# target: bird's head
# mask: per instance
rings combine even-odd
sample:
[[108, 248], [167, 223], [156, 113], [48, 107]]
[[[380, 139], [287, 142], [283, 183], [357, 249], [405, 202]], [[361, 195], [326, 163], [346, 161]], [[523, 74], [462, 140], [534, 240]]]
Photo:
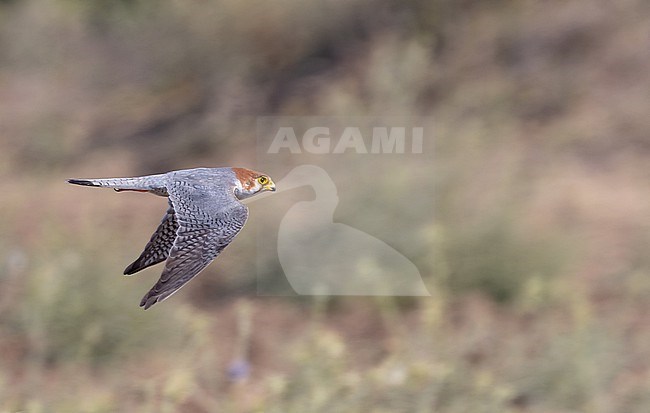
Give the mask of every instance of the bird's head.
[[244, 168], [232, 168], [236, 178], [235, 189], [235, 194], [237, 198], [241, 200], [265, 191], [275, 191], [276, 189], [275, 185], [271, 178], [268, 175]]

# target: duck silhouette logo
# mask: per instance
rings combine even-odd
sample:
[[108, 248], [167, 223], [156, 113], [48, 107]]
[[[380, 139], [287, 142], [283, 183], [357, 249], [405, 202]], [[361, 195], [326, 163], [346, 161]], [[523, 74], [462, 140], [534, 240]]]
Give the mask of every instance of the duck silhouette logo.
[[333, 215], [339, 201], [336, 184], [324, 169], [314, 165], [303, 165], [292, 169], [277, 185], [278, 193], [309, 185], [315, 193], [315, 199], [298, 202], [290, 207], [280, 223], [277, 244], [279, 262], [292, 288], [300, 295], [406, 295], [419, 296], [430, 295], [422, 280], [419, 270], [409, 259], [383, 241], [349, 225], [334, 222]]

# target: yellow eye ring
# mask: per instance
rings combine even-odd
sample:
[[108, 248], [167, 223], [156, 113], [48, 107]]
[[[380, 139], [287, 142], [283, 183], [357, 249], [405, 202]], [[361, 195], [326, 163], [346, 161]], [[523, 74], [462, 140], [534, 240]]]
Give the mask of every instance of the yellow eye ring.
[[261, 185], [265, 185], [269, 183], [269, 178], [265, 176], [261, 176], [257, 178], [257, 180]]

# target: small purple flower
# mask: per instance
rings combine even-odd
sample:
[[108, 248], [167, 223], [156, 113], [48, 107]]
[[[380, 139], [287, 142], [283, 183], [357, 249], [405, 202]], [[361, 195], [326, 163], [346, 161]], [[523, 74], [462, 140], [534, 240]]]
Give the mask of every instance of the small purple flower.
[[228, 376], [231, 381], [243, 381], [249, 377], [250, 369], [250, 365], [247, 360], [241, 359], [235, 359], [230, 365], [227, 372]]

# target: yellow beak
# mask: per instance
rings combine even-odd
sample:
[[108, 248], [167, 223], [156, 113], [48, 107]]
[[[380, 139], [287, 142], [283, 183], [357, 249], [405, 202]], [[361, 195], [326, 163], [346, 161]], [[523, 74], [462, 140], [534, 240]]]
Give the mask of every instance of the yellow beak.
[[276, 191], [276, 187], [273, 181], [269, 179], [269, 182], [263, 186], [264, 190], [271, 191], [271, 192], [275, 192]]

